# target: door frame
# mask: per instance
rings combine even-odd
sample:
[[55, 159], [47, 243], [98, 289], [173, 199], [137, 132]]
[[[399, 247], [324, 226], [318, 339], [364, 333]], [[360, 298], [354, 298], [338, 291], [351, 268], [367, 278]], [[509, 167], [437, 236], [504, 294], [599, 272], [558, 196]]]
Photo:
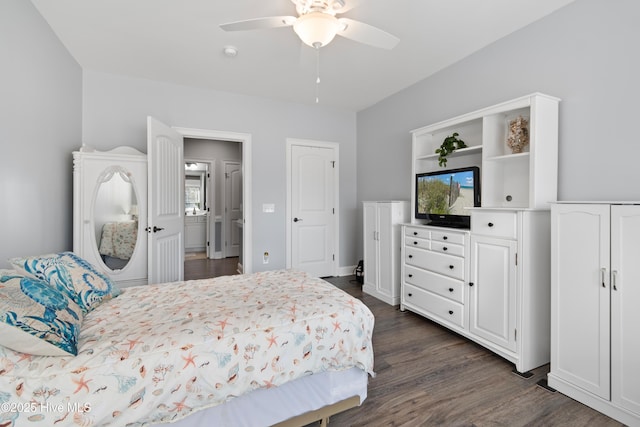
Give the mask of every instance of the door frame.
[[175, 127], [173, 128], [185, 138], [232, 141], [241, 143], [242, 152], [241, 167], [243, 179], [242, 186], [243, 219], [242, 248], [243, 273], [253, 273], [252, 235], [252, 212], [251, 173], [252, 169], [251, 156], [252, 138], [251, 134], [223, 131], [197, 129], [189, 128]]
[[292, 181], [292, 169], [291, 165], [292, 155], [292, 148], [294, 145], [311, 147], [328, 148], [334, 150], [334, 158], [337, 159], [335, 165], [334, 194], [335, 217], [334, 226], [334, 247], [335, 259], [333, 260], [332, 273], [333, 276], [338, 276], [340, 255], [340, 242], [339, 238], [340, 222], [339, 189], [339, 167], [340, 163], [339, 150], [339, 143], [313, 140], [292, 138], [286, 138], [286, 145], [286, 225], [286, 268], [292, 268], [292, 250], [291, 246], [292, 230]]

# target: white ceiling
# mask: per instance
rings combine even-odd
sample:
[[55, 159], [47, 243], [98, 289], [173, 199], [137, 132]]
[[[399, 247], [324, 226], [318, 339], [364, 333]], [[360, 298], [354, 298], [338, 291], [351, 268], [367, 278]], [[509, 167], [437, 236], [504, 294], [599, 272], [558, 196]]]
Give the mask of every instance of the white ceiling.
[[[295, 5], [289, 0], [31, 0], [79, 64], [86, 69], [307, 104], [316, 103], [316, 51], [300, 42], [291, 28], [229, 32], [220, 29], [218, 24], [259, 17], [295, 14]], [[392, 50], [378, 49], [337, 36], [332, 43], [320, 49], [320, 105], [358, 111], [425, 78], [487, 45], [575, 0], [357, 0], [357, 5], [342, 16], [368, 23], [397, 36], [401, 42]], [[229, 45], [236, 47], [239, 54], [234, 58], [227, 58], [222, 49]]]

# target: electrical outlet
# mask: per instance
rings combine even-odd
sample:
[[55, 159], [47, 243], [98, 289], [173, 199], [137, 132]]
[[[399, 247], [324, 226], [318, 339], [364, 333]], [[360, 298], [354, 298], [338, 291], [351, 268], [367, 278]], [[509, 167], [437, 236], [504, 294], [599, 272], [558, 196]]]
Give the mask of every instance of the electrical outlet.
[[265, 251], [263, 255], [263, 264], [268, 264], [269, 262], [269, 253]]

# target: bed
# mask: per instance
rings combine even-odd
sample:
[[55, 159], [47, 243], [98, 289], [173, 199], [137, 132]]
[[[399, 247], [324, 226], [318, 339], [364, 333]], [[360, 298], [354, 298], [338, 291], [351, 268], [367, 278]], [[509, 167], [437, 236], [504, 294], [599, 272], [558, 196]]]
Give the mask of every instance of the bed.
[[[289, 420], [290, 425], [302, 425], [361, 403], [366, 397], [368, 375], [373, 375], [373, 351], [371, 339], [375, 318], [363, 303], [325, 281], [289, 269], [242, 275], [117, 289], [88, 264], [71, 253], [64, 253], [63, 259], [35, 257], [10, 260], [17, 270], [0, 272], [0, 313], [5, 318], [0, 329], [0, 426], [64, 425], [99, 426], [103, 425], [240, 426], [272, 425]], [[15, 306], [26, 306], [35, 301], [31, 288], [41, 289], [46, 281], [48, 299], [35, 297], [41, 307], [16, 326], [15, 315], [8, 315], [7, 300]], [[8, 333], [30, 333], [35, 342], [26, 341], [20, 352], [15, 350], [17, 338], [6, 338]], [[37, 350], [44, 338], [32, 330], [42, 332], [46, 320], [53, 324], [49, 331], [49, 348]], [[64, 304], [54, 297], [51, 288], [70, 298]], [[75, 346], [69, 332], [75, 330]], [[79, 264], [84, 273], [73, 271]], [[17, 287], [29, 296], [20, 296]], [[57, 355], [34, 354], [51, 352]]]

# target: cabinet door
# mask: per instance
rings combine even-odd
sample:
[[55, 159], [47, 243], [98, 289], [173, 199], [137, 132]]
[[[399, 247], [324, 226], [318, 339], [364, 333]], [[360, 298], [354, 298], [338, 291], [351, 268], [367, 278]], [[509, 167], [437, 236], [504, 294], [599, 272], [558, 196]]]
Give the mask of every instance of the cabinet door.
[[377, 210], [378, 228], [378, 257], [377, 261], [378, 269], [378, 291], [385, 296], [394, 296], [394, 274], [395, 272], [393, 263], [394, 257], [392, 252], [399, 249], [392, 246], [394, 241], [393, 234], [397, 227], [393, 225], [393, 204], [389, 203], [380, 203]]
[[375, 203], [365, 203], [363, 206], [363, 212], [364, 268], [364, 284], [376, 288], [378, 282], [377, 271], [378, 221], [377, 207]]
[[515, 316], [516, 298], [516, 242], [512, 240], [499, 239], [482, 236], [471, 236], [471, 259], [470, 263], [471, 273], [469, 300], [470, 332], [510, 351], [516, 351], [516, 320]]
[[638, 305], [640, 298], [640, 206], [612, 206], [611, 211], [611, 359], [611, 381], [612, 401], [633, 412], [640, 414], [640, 339], [640, 312]]
[[552, 374], [605, 399], [610, 399], [610, 328], [609, 324], [610, 308], [609, 274], [610, 252], [610, 205], [563, 204], [552, 206], [551, 283], [551, 370]]

